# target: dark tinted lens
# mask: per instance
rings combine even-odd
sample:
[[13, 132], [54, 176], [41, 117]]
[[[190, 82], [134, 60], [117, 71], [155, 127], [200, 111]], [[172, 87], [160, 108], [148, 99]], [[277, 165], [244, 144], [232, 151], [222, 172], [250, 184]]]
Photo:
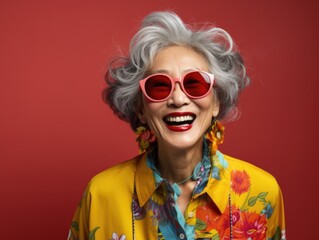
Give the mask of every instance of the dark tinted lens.
[[200, 72], [191, 72], [184, 77], [184, 79], [183, 83], [185, 91], [190, 95], [194, 97], [199, 97], [204, 95], [209, 91], [210, 87], [211, 81], [208, 75], [204, 73]]
[[150, 77], [145, 83], [145, 90], [148, 96], [153, 99], [156, 100], [160, 100], [164, 99], [170, 94], [172, 86], [170, 79], [166, 76], [162, 75], [157, 75]]

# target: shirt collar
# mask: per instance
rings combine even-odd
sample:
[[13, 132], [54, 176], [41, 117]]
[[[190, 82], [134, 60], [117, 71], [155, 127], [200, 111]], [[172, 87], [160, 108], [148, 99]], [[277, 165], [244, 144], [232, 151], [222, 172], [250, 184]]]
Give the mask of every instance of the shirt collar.
[[[215, 155], [211, 159], [211, 170], [208, 181], [206, 185], [203, 190], [196, 195], [201, 195], [206, 193], [216, 205], [219, 209], [221, 213], [224, 211], [228, 203], [230, 181], [229, 177], [227, 173], [228, 162], [224, 158], [221, 152], [217, 151]], [[150, 165], [146, 159], [151, 156], [144, 153], [141, 158], [137, 164], [135, 180], [135, 188], [139, 203], [141, 207], [148, 201], [156, 189], [156, 184], [153, 171], [155, 171]]]
[[207, 194], [216, 205], [220, 211], [220, 213], [223, 213], [229, 203], [229, 183], [226, 182], [228, 181], [222, 181], [216, 182], [218, 181], [214, 180], [211, 178], [207, 186], [209, 186], [208, 189], [204, 189], [204, 192], [207, 191]]
[[144, 153], [141, 158], [140, 161], [138, 161], [136, 169], [135, 182], [135, 188], [136, 192], [139, 202], [140, 206], [144, 206], [145, 204], [149, 199], [155, 190], [156, 188], [152, 169], [147, 166], [147, 155], [148, 154]]
[[211, 159], [212, 163], [212, 167], [213, 166], [211, 171], [210, 176], [208, 183], [203, 191], [204, 192], [206, 192], [211, 199], [216, 205], [219, 209], [222, 214], [225, 210], [226, 206], [228, 205], [229, 199], [230, 183], [230, 179], [228, 171], [228, 162], [224, 159], [224, 155], [219, 151], [216, 151], [216, 153]]

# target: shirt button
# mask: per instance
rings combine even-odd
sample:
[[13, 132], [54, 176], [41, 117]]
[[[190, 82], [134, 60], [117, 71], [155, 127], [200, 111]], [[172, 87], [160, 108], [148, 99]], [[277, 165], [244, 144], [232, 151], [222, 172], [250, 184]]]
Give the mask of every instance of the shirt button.
[[188, 217], [190, 218], [194, 217], [194, 212], [192, 211], [188, 213]]
[[186, 236], [182, 233], [180, 233], [179, 236], [180, 239], [184, 239], [185, 237]]

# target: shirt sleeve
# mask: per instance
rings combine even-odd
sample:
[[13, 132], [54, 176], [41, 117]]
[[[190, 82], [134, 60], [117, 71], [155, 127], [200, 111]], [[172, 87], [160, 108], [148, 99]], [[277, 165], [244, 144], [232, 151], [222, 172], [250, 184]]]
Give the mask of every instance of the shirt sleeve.
[[273, 197], [275, 197], [274, 202], [273, 211], [270, 218], [269, 219], [269, 227], [271, 231], [273, 234], [271, 239], [276, 240], [286, 240], [285, 220], [284, 208], [283, 197], [280, 187], [278, 185], [277, 195]]
[[80, 202], [79, 203], [74, 214], [71, 224], [68, 237], [68, 240], [80, 240], [78, 239], [85, 240], [89, 240], [90, 238], [89, 222], [91, 197], [88, 188], [84, 191], [84, 192]]

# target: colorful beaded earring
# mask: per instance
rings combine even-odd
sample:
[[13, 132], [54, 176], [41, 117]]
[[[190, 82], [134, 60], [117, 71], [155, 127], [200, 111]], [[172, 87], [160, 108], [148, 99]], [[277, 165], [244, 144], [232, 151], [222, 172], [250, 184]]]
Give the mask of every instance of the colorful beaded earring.
[[135, 132], [138, 136], [136, 139], [137, 143], [138, 141], [139, 153], [143, 153], [146, 151], [150, 150], [152, 144], [150, 144], [156, 141], [155, 133], [154, 135], [153, 131], [148, 128], [144, 126], [139, 126]]
[[208, 130], [205, 136], [207, 140], [211, 143], [211, 152], [212, 156], [215, 155], [216, 152], [218, 148], [218, 145], [223, 143], [224, 137], [224, 129], [225, 129], [221, 122], [220, 122], [213, 117], [211, 126]]

